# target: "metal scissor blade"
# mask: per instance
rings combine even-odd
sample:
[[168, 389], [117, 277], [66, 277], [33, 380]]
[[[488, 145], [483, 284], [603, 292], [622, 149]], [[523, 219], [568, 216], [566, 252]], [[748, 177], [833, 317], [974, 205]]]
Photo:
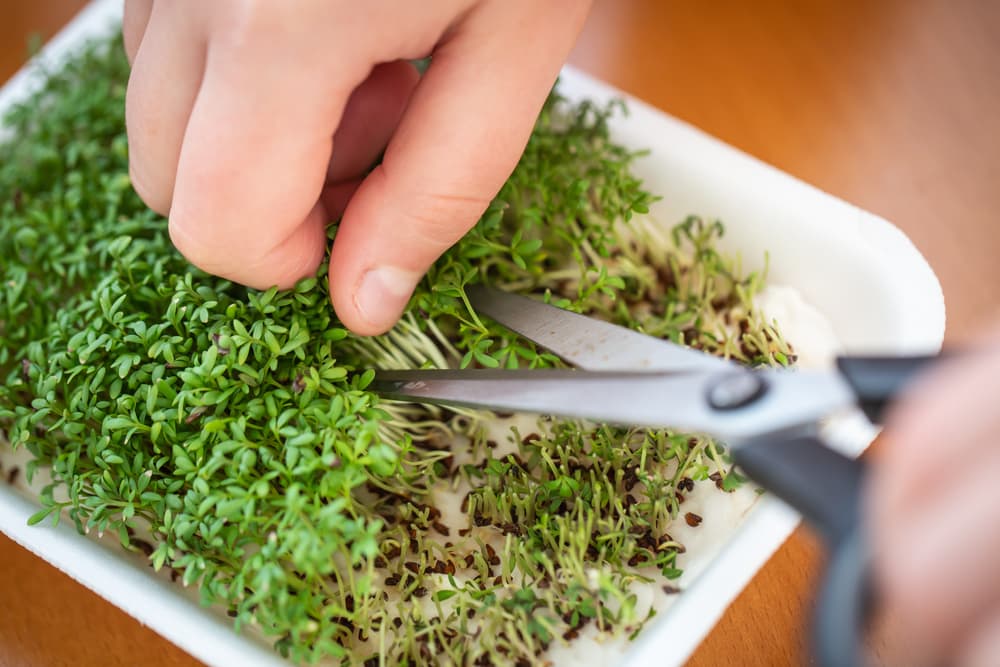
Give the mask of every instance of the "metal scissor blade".
[[583, 369], [596, 370], [724, 371], [733, 369], [734, 364], [720, 358], [606, 322], [575, 313], [526, 297], [479, 285], [467, 287], [467, 295], [476, 310], [552, 352], [566, 361]]
[[418, 370], [378, 372], [370, 388], [387, 398], [416, 402], [464, 406], [508, 412], [525, 412], [584, 419], [597, 422], [654, 428], [661, 427], [710, 434], [732, 441], [811, 423], [853, 403], [853, 392], [834, 374], [779, 371], [735, 371], [739, 373], [757, 373], [767, 384], [766, 392], [745, 409], [718, 410], [712, 408], [707, 399], [710, 388], [730, 374], [697, 372], [685, 373], [668, 372], [553, 370]]

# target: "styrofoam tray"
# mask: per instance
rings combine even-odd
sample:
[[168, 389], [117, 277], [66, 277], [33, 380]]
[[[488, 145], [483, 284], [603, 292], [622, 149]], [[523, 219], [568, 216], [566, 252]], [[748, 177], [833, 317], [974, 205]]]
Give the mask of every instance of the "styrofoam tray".
[[[637, 167], [652, 192], [664, 197], [650, 212], [654, 222], [668, 226], [692, 213], [725, 221], [727, 232], [722, 249], [740, 256], [746, 270], [758, 269], [766, 253], [769, 258], [769, 284], [794, 288], [770, 290], [764, 305], [802, 355], [815, 359], [827, 355], [836, 343], [841, 351], [926, 352], [940, 348], [945, 320], [942, 292], [932, 270], [902, 232], [884, 220], [811, 187], [569, 67], [563, 73], [561, 89], [567, 97], [606, 100], [616, 96], [628, 98], [630, 114], [613, 122], [613, 134], [623, 144], [652, 151]], [[104, 542], [77, 534], [68, 521], [56, 527], [27, 527], [26, 520], [38, 507], [28, 494], [0, 484], [0, 531], [203, 661], [215, 665], [285, 665], [264, 640], [234, 633], [225, 615], [200, 607], [191, 594], [152, 573], [142, 560], [122, 551], [115, 541]], [[610, 664], [679, 665], [690, 655], [736, 596], [797, 525], [798, 517], [776, 499], [742, 497], [724, 508], [716, 498], [704, 516], [716, 516], [715, 529], [689, 536], [682, 592], [633, 643], [587, 661]], [[120, 18], [121, 0], [96, 0], [44, 49], [39, 58], [55, 65], [88, 37], [108, 33]], [[842, 450], [857, 454], [869, 444], [875, 432], [862, 418], [847, 418], [828, 425], [828, 437]], [[38, 84], [30, 70], [22, 70], [0, 90], [0, 111], [23, 98]], [[564, 649], [553, 656], [561, 662], [576, 663], [584, 657], [577, 651]]]

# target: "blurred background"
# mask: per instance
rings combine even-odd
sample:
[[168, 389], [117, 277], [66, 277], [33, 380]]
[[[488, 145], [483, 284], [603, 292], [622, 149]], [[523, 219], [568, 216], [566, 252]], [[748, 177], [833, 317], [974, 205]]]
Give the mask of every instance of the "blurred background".
[[[1000, 316], [1000, 4], [993, 0], [722, 0], [704, 4], [669, 0], [598, 0], [570, 63], [817, 187], [889, 219], [907, 233], [933, 266], [943, 285], [948, 313], [948, 342], [963, 340]], [[192, 659], [0, 536], [0, 605], [19, 612], [0, 616], [0, 665], [102, 664], [191, 665]], [[762, 570], [694, 657], [691, 665], [808, 665], [806, 622], [821, 551], [811, 537], [800, 529]], [[50, 37], [85, 3], [81, 0], [0, 0], [0, 82], [15, 72], [27, 54], [29, 36]], [[61, 637], [87, 638], [70, 647], [56, 639], [55, 626]]]

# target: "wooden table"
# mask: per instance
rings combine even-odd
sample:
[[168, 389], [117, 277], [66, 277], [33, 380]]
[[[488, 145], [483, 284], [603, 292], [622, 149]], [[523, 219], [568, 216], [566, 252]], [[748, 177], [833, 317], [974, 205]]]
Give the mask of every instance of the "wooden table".
[[[1000, 312], [996, 288], [1000, 283], [1000, 54], [1000, 4], [989, 0], [821, 0], [691, 3], [662, 0], [599, 0], [571, 61], [579, 67], [808, 182], [892, 220], [909, 235], [935, 268], [943, 284], [948, 310], [948, 340], [963, 339]], [[6, 539], [0, 537], [0, 665], [192, 665], [193, 659]], [[746, 589], [692, 659], [691, 665], [795, 665], [807, 663], [805, 624], [820, 551], [811, 537], [802, 529], [789, 540]], [[26, 35], [34, 31], [49, 37], [82, 4], [81, 0], [0, 1], [0, 80], [7, 78], [22, 60]]]

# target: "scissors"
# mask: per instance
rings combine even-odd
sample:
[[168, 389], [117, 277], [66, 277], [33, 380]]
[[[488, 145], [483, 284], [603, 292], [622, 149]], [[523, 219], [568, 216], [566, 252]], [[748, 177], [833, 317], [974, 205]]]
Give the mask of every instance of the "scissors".
[[774, 368], [753, 368], [526, 297], [483, 286], [471, 286], [466, 293], [476, 311], [554, 353], [576, 369], [494, 370], [413, 370], [377, 372], [371, 388], [386, 398], [414, 402], [544, 414], [613, 424], [699, 432], [719, 438], [730, 446], [733, 460], [749, 478], [799, 511], [823, 536], [831, 553], [816, 610], [814, 631], [817, 658], [824, 667], [843, 667], [862, 664], [864, 630], [873, 602], [869, 547], [860, 510], [866, 464], [828, 448], [820, 434], [820, 423], [836, 413], [858, 407], [876, 424], [887, 406], [916, 375], [936, 360], [936, 356], [892, 357], [840, 357], [835, 370], [822, 372]]

